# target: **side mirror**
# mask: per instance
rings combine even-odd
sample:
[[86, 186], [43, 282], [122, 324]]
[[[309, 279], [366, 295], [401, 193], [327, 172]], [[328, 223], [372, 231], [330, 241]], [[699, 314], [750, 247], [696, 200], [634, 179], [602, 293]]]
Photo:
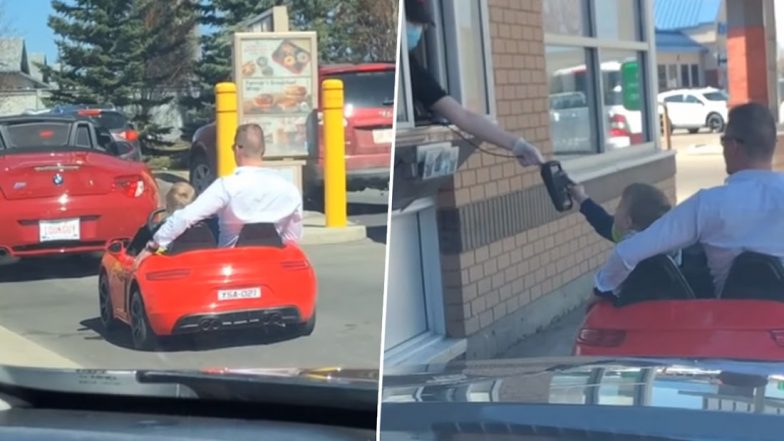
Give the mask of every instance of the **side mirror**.
[[107, 247], [107, 251], [112, 254], [117, 254], [121, 253], [124, 249], [124, 245], [122, 241], [120, 240], [112, 240]]

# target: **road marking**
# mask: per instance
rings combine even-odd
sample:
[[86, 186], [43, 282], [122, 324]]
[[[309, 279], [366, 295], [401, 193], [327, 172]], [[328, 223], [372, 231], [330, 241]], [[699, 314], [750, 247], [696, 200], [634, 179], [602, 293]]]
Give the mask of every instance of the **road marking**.
[[687, 149], [688, 154], [721, 154], [723, 150], [721, 145], [712, 144], [708, 145], [702, 144], [692, 144]]
[[40, 345], [2, 326], [0, 326], [0, 365], [31, 367], [43, 368], [74, 369], [82, 367], [75, 362]]

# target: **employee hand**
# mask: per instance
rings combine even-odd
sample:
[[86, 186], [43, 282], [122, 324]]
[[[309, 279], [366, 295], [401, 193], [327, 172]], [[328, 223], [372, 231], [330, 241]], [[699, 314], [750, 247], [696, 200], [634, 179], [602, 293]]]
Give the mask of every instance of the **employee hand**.
[[567, 189], [569, 193], [572, 197], [578, 204], [582, 204], [586, 200], [589, 198], [585, 190], [583, 185], [579, 184], [568, 185]]
[[521, 166], [542, 165], [545, 161], [540, 151], [534, 146], [522, 138], [519, 138], [514, 145], [513, 152]]

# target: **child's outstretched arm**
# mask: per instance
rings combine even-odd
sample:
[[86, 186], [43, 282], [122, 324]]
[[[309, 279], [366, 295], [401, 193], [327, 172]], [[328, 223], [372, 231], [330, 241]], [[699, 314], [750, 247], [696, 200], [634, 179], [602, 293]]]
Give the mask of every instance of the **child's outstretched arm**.
[[613, 217], [602, 207], [591, 199], [586, 193], [582, 185], [576, 184], [569, 187], [569, 192], [575, 200], [580, 206], [580, 211], [589, 223], [600, 236], [608, 240], [613, 241], [612, 232], [612, 228], [614, 221]]

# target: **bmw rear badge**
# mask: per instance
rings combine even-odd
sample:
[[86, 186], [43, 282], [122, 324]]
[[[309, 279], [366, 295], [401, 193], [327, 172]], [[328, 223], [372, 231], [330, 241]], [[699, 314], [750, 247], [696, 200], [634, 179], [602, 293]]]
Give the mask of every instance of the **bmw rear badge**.
[[53, 183], [58, 186], [63, 184], [64, 180], [62, 175], [58, 173], [59, 174], [55, 174], [53, 178]]

